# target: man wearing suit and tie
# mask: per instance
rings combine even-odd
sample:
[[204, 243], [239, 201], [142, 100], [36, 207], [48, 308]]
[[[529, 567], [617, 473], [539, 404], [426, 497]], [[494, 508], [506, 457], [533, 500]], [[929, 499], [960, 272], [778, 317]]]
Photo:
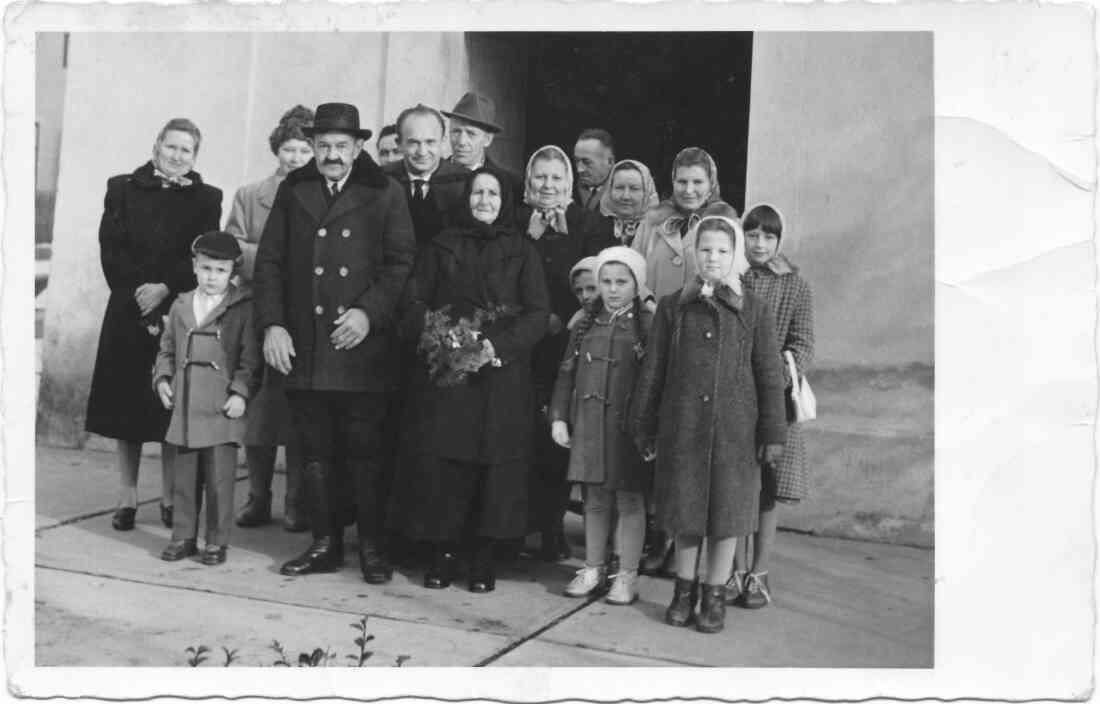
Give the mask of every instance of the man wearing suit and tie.
[[404, 156], [402, 161], [386, 165], [383, 170], [397, 182], [406, 195], [418, 248], [425, 246], [449, 223], [451, 213], [461, 205], [466, 176], [470, 172], [465, 167], [441, 160], [445, 127], [442, 115], [432, 108], [419, 104], [401, 112], [396, 121], [399, 146]]
[[[286, 376], [286, 387], [295, 427], [303, 449], [314, 542], [304, 553], [281, 567], [282, 574], [297, 575], [338, 570], [343, 563], [343, 523], [338, 509], [346, 503], [336, 473], [347, 470], [355, 484], [361, 572], [368, 583], [385, 583], [393, 576], [382, 541], [385, 514], [381, 487], [381, 429], [395, 364], [393, 338], [395, 308], [412, 268], [415, 250], [412, 224], [404, 192], [362, 149], [371, 131], [360, 128], [358, 110], [350, 104], [330, 103], [318, 106], [313, 127], [302, 131], [313, 141], [314, 160], [289, 174], [279, 187], [258, 248], [254, 278], [257, 328], [262, 330], [265, 362]], [[343, 450], [344, 462], [336, 462], [338, 448]]]

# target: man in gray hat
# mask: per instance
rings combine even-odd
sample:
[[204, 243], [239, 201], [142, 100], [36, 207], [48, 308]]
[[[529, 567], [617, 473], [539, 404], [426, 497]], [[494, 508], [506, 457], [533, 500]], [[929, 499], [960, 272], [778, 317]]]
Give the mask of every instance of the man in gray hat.
[[522, 197], [522, 183], [518, 176], [493, 161], [486, 152], [491, 145], [495, 136], [503, 130], [495, 121], [495, 104], [490, 98], [471, 92], [466, 92], [450, 112], [441, 111], [449, 119], [450, 141], [452, 149], [451, 162], [461, 165], [472, 171], [484, 167], [494, 169], [506, 177], [514, 191], [513, 196]]

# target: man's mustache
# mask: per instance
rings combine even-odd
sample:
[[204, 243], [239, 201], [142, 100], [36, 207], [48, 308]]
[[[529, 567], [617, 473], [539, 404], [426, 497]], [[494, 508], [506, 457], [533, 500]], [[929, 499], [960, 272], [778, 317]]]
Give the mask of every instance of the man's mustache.
[[339, 158], [327, 158], [321, 163], [324, 165], [342, 165], [345, 163]]

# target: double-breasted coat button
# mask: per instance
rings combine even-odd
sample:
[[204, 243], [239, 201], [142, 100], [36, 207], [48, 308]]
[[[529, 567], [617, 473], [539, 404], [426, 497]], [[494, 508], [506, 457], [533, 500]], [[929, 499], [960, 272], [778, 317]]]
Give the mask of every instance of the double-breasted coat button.
[[341, 236], [344, 238], [349, 238], [351, 233], [350, 229], [344, 228], [341, 232]]
[[337, 307], [337, 313], [338, 315], [342, 315], [346, 312], [346, 308], [342, 305]]
[[345, 277], [348, 275], [349, 271], [347, 267], [346, 267], [341, 266], [339, 270], [339, 274], [341, 277]]
[[315, 275], [320, 276], [322, 275], [324, 271], [323, 267], [319, 266], [316, 266], [314, 270]]
[[680, 266], [683, 264], [683, 260], [681, 256], [677, 255], [672, 258], [672, 264], [676, 266]]
[[713, 336], [711, 332], [710, 331], [706, 331], [703, 336], [707, 339], [711, 339]]
[[324, 311], [323, 307], [321, 305], [317, 305], [315, 308], [315, 313], [318, 315], [323, 315]]
[[705, 403], [709, 402], [710, 398], [709, 395], [704, 394], [702, 397], [703, 402]]
[[317, 234], [318, 237], [324, 237], [328, 234], [326, 228], [322, 227], [322, 228], [318, 229]]

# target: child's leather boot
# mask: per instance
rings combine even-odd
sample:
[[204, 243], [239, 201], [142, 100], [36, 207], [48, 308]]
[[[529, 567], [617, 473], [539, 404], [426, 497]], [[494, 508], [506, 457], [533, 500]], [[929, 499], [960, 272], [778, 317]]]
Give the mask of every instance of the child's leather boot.
[[697, 631], [705, 633], [716, 633], [722, 631], [724, 627], [725, 610], [726, 606], [725, 599], [726, 586], [722, 584], [716, 585], [704, 584], [702, 588], [702, 595], [700, 608], [696, 623]]
[[672, 601], [665, 614], [665, 620], [669, 625], [682, 627], [690, 625], [693, 620], [695, 607], [698, 601], [699, 591], [699, 585], [698, 580], [686, 580], [676, 577], [674, 585], [674, 593]]

